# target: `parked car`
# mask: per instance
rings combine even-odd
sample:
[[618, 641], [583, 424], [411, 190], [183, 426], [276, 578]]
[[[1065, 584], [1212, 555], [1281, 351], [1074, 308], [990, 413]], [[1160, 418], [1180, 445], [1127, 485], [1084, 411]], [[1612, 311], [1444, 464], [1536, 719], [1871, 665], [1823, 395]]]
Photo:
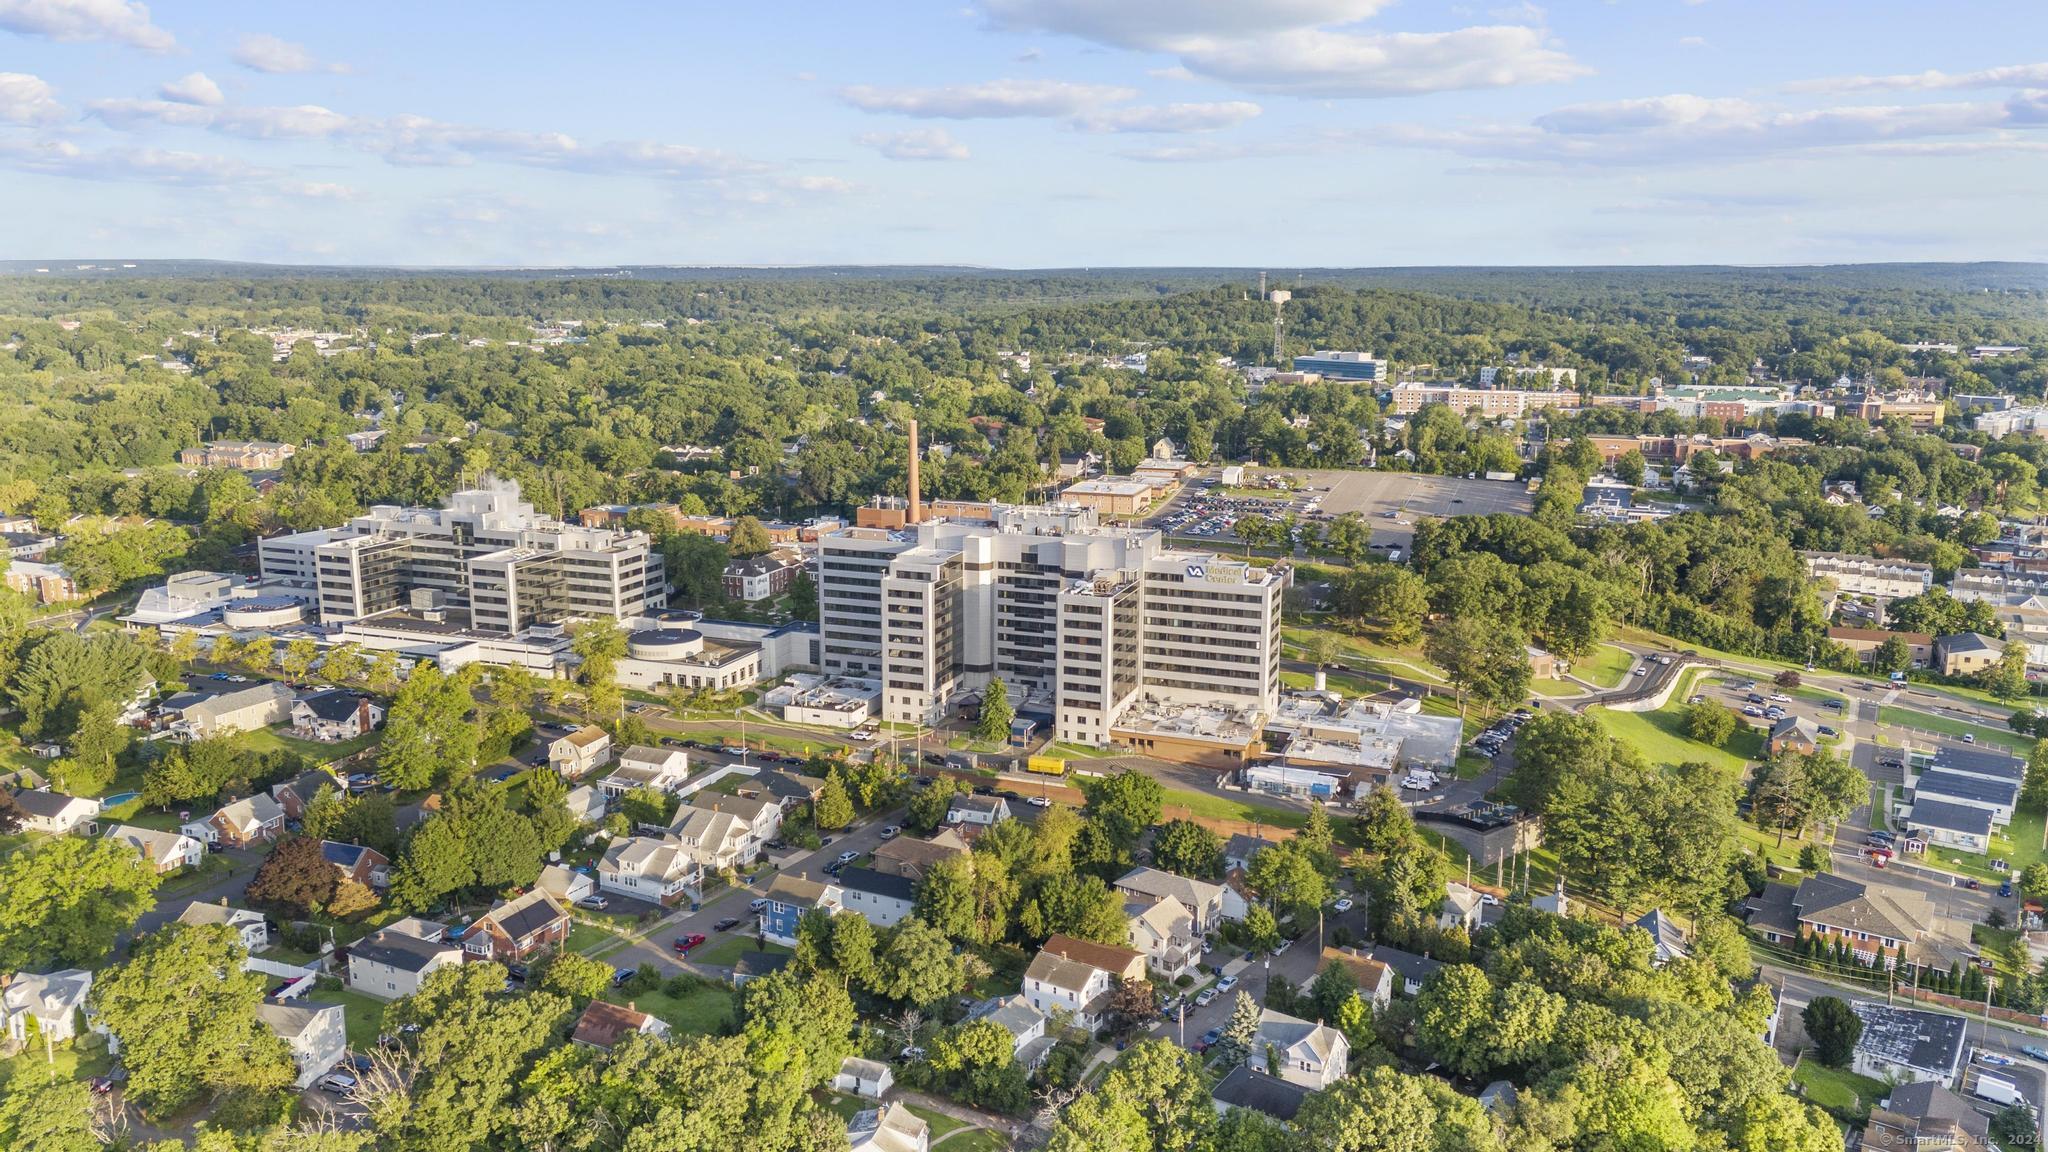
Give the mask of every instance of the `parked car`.
[[607, 897], [600, 895], [590, 895], [576, 901], [576, 906], [585, 909], [602, 911], [608, 908], [609, 902]]
[[901, 826], [890, 825], [881, 829], [880, 834], [881, 839], [886, 840], [892, 839], [901, 833]]
[[1205, 1051], [1220, 1041], [1222, 1033], [1221, 1028], [1211, 1028], [1198, 1040], [1197, 1051]]
[[687, 956], [691, 950], [703, 944], [707, 938], [702, 933], [690, 933], [676, 938], [673, 945], [675, 952], [680, 956]]
[[2036, 1045], [2024, 1045], [2020, 1050], [2022, 1054], [2037, 1061], [2048, 1062], [2048, 1050]]
[[632, 967], [624, 967], [615, 971], [612, 981], [614, 988], [622, 987], [633, 978], [636, 973], [637, 969]]
[[1224, 993], [1228, 992], [1236, 986], [1238, 982], [1238, 977], [1234, 976], [1224, 976], [1218, 982], [1215, 987], [1219, 993]]
[[842, 865], [849, 864], [858, 859], [860, 854], [855, 851], [844, 851], [836, 858], [836, 862]]
[[764, 898], [755, 898], [749, 902], [749, 911], [757, 914], [763, 911], [767, 908], [769, 901]]
[[1981, 1063], [2002, 1067], [2012, 1065], [2016, 1062], [2010, 1057], [1996, 1053], [1985, 1052], [1979, 1051], [1978, 1058]]
[[1839, 734], [1837, 730], [1828, 726], [1820, 726], [1817, 730], [1817, 734], [1822, 737], [1832, 737]]
[[926, 1051], [923, 1047], [913, 1045], [902, 1048], [899, 1052], [899, 1059], [906, 1061], [912, 1061], [923, 1060], [926, 1056]]
[[321, 1090], [345, 1098], [352, 1097], [359, 1082], [354, 1076], [343, 1072], [331, 1072], [319, 1079], [315, 1085]]
[[1212, 987], [1201, 990], [1196, 996], [1195, 1001], [1198, 1007], [1206, 1007], [1214, 1001], [1219, 993]]
[[741, 923], [741, 919], [737, 917], [724, 917], [712, 925], [712, 932], [727, 932]]
[[1028, 802], [1031, 806], [1041, 808], [1049, 808], [1052, 803], [1047, 797], [1042, 795], [1029, 798]]
[[1354, 901], [1349, 897], [1341, 897], [1333, 903], [1332, 908], [1335, 912], [1342, 913], [1350, 911], [1355, 905]]

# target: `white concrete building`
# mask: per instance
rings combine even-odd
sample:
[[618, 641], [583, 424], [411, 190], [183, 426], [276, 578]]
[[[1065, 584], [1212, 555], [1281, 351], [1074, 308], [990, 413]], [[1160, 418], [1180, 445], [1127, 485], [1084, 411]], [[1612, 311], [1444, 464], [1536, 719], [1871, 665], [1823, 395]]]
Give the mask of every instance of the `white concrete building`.
[[1841, 593], [1890, 597], [1911, 597], [1926, 591], [1932, 585], [1933, 569], [1928, 564], [1898, 559], [1824, 552], [1802, 553], [1810, 577], [1830, 580]]

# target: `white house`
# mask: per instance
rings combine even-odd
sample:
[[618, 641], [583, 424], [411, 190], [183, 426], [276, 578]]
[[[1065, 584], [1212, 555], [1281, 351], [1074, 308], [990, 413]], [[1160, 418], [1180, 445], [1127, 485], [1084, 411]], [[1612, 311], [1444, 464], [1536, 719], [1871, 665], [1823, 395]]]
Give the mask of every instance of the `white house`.
[[266, 1001], [256, 1007], [257, 1018], [274, 1033], [286, 1042], [298, 1071], [296, 1086], [302, 1089], [309, 1087], [339, 1063], [345, 1054], [347, 1045], [343, 1006], [339, 1004], [289, 1005]]
[[990, 826], [1010, 818], [1012, 814], [1005, 798], [963, 794], [957, 794], [951, 798], [947, 816], [948, 823]]
[[339, 690], [314, 693], [300, 698], [291, 707], [290, 718], [293, 734], [301, 738], [330, 743], [352, 740], [371, 732], [383, 722], [385, 709], [367, 696]]
[[289, 721], [296, 696], [289, 686], [275, 682], [266, 682], [190, 701], [182, 706], [176, 726], [185, 733], [200, 738], [238, 731], [251, 731]]
[[1200, 961], [1200, 936], [1195, 932], [1193, 919], [1177, 900], [1162, 896], [1147, 900], [1141, 897], [1126, 903], [1131, 946], [1146, 955], [1149, 968], [1156, 976], [1171, 980], [1194, 969]]
[[1469, 933], [1477, 932], [1482, 925], [1483, 905], [1481, 893], [1457, 881], [1449, 881], [1446, 886], [1446, 895], [1438, 920], [1439, 927], [1445, 929], [1458, 927]]
[[97, 799], [70, 796], [48, 790], [28, 790], [13, 794], [13, 799], [24, 815], [20, 826], [25, 830], [57, 835], [66, 834], [96, 819], [102, 807]]
[[969, 1020], [993, 1020], [1013, 1035], [1013, 1056], [1028, 1068], [1033, 1067], [1053, 1045], [1045, 1041], [1047, 1021], [1046, 1015], [1033, 1006], [1024, 994], [1019, 993], [1004, 997], [994, 997], [980, 1003], [970, 1011]]
[[565, 805], [578, 824], [593, 824], [603, 821], [607, 811], [607, 799], [601, 791], [589, 785], [581, 785], [571, 790], [565, 798]]
[[543, 867], [535, 886], [548, 893], [564, 904], [573, 904], [596, 894], [598, 885], [593, 875], [556, 864], [550, 864]]
[[1225, 890], [1223, 886], [1148, 867], [1137, 867], [1118, 879], [1113, 886], [1116, 891], [1127, 896], [1150, 900], [1169, 898], [1180, 904], [1192, 919], [1194, 932], [1198, 936], [1214, 931], [1225, 918]]
[[847, 1134], [851, 1152], [930, 1152], [929, 1124], [912, 1113], [901, 1102], [883, 1102], [877, 1108], [861, 1111], [848, 1121]]
[[1872, 1001], [1852, 1001], [1851, 1007], [1864, 1026], [1852, 1055], [1852, 1072], [1897, 1084], [1936, 1081], [1946, 1086], [1959, 1087], [1968, 1020], [1962, 1016], [1898, 1007]]
[[615, 841], [606, 851], [597, 868], [598, 886], [608, 892], [669, 906], [679, 903], [701, 889], [704, 869], [683, 844], [675, 839], [636, 836]]
[[567, 779], [579, 779], [611, 761], [612, 745], [610, 734], [596, 725], [588, 725], [557, 738], [549, 744], [549, 765]]
[[833, 1080], [833, 1088], [838, 1091], [879, 1101], [893, 1085], [893, 1072], [887, 1063], [846, 1056]]
[[160, 874], [167, 874], [181, 868], [198, 866], [204, 856], [205, 846], [193, 836], [126, 825], [117, 825], [107, 831], [107, 837], [126, 843], [137, 850]]
[[860, 914], [877, 928], [891, 927], [911, 915], [914, 908], [916, 884], [910, 879], [857, 867], [846, 867], [837, 877], [834, 886], [839, 889], [840, 909]]
[[0, 991], [0, 1023], [8, 1037], [17, 1043], [28, 1041], [30, 1020], [34, 1020], [38, 1034], [54, 1042], [66, 1042], [76, 1037], [78, 1020], [85, 1010], [93, 980], [91, 971], [68, 969], [46, 974], [19, 973], [10, 979]]
[[260, 912], [228, 906], [224, 900], [220, 903], [193, 901], [187, 904], [177, 918], [178, 923], [190, 925], [225, 925], [236, 931], [245, 950], [252, 953], [264, 951], [269, 947], [268, 930], [265, 916]]
[[685, 804], [677, 809], [668, 833], [708, 872], [716, 872], [728, 867], [739, 867], [750, 862], [758, 852], [758, 845], [750, 855], [751, 828], [744, 820], [732, 813], [707, 809]]
[[1113, 992], [1122, 981], [1144, 979], [1146, 958], [1134, 950], [1112, 947], [1057, 934], [1049, 937], [1026, 971], [1021, 992], [1033, 1008], [1048, 1016], [1061, 1008], [1071, 1012], [1077, 1025], [1090, 1032], [1101, 1026]]
[[632, 746], [620, 755], [616, 768], [598, 783], [600, 788], [608, 797], [615, 799], [635, 790], [643, 789], [668, 793], [676, 793], [688, 778], [688, 757], [682, 750]]
[[440, 938], [438, 933], [431, 939], [403, 931], [394, 925], [355, 943], [348, 950], [348, 983], [352, 989], [381, 999], [392, 1000], [415, 994], [428, 976], [442, 968], [462, 964], [462, 948], [454, 942]]
[[[745, 831], [744, 839], [740, 846], [740, 858], [747, 863], [759, 858], [766, 844], [780, 835], [785, 813], [780, 803], [772, 797], [747, 797], [700, 791], [691, 796], [685, 807], [729, 815], [740, 821]], [[680, 808], [670, 824], [674, 828], [687, 818]]]
[[1327, 1025], [1313, 1023], [1268, 1009], [1262, 1011], [1257, 1035], [1250, 1058], [1252, 1063], [1262, 1063], [1270, 1059], [1277, 1062], [1277, 1067], [1268, 1067], [1268, 1072], [1307, 1088], [1321, 1090], [1343, 1078], [1348, 1070], [1349, 1044], [1341, 1031]]

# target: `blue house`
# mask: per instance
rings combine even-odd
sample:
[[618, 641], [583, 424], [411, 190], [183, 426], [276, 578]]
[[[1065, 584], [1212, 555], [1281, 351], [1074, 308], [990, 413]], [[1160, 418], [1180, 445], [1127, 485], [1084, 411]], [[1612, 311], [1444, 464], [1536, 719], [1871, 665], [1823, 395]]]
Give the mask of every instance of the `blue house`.
[[765, 897], [767, 902], [760, 915], [760, 932], [766, 940], [788, 947], [795, 947], [797, 924], [803, 913], [817, 906], [831, 894], [836, 895], [836, 888], [832, 885], [782, 873], [771, 882]]

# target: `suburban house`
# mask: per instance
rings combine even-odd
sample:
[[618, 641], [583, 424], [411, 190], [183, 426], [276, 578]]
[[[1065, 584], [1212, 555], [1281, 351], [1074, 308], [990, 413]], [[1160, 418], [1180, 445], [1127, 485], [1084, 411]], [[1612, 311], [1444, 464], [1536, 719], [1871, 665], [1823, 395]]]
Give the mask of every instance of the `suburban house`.
[[1247, 1108], [1261, 1113], [1283, 1124], [1291, 1124], [1312, 1091], [1289, 1080], [1263, 1072], [1261, 1061], [1253, 1060], [1239, 1065], [1215, 1084], [1211, 1091], [1212, 1102], [1219, 1116], [1237, 1108]]
[[277, 682], [266, 682], [240, 689], [188, 701], [179, 710], [175, 728], [198, 739], [238, 731], [252, 731], [289, 721], [296, 697], [290, 686]]
[[1863, 1024], [1850, 1067], [1858, 1074], [1897, 1084], [1930, 1081], [1946, 1086], [1956, 1085], [1963, 1060], [1967, 1022], [1965, 1017], [1858, 1000], [1850, 1005]]
[[966, 855], [971, 849], [967, 842], [951, 828], [941, 830], [928, 840], [902, 835], [878, 845], [873, 854], [873, 867], [877, 872], [919, 880], [941, 861], [957, 855]]
[[1912, 784], [1912, 805], [1931, 800], [1983, 809], [1990, 813], [1993, 826], [2007, 826], [2012, 820], [2021, 784], [2017, 781], [1987, 779], [1982, 777], [1934, 769], [1921, 774]]
[[1416, 996], [1428, 978], [1443, 967], [1443, 963], [1435, 959], [1404, 951], [1375, 945], [1365, 952], [1352, 954], [1379, 961], [1392, 969], [1399, 984], [1400, 994], [1406, 997]]
[[1750, 927], [1770, 943], [1793, 944], [1807, 934], [1845, 941], [1859, 963], [1894, 966], [1900, 946], [1908, 946], [1908, 960], [1916, 960], [1910, 946], [1933, 916], [1928, 897], [1908, 889], [1888, 887], [1869, 889], [1861, 883], [1819, 872], [1802, 879], [1797, 886], [1772, 882], [1748, 904]]
[[22, 812], [21, 829], [55, 835], [66, 834], [96, 819], [101, 809], [100, 801], [90, 798], [74, 797], [48, 790], [29, 790], [13, 794], [13, 800]]
[[1199, 937], [1215, 930], [1226, 917], [1224, 886], [1142, 866], [1133, 869], [1118, 879], [1112, 887], [1123, 896], [1150, 899], [1167, 898], [1178, 902], [1192, 919], [1194, 932]]
[[1993, 1146], [1989, 1139], [1989, 1117], [1978, 1111], [1976, 1104], [1937, 1082], [1930, 1080], [1897, 1085], [1877, 1108], [1872, 1108], [1861, 1146], [1870, 1149], [1926, 1149], [1935, 1152], [1990, 1152]]
[[555, 739], [549, 746], [549, 765], [567, 779], [579, 779], [611, 761], [612, 745], [610, 734], [596, 725], [586, 725]]
[[34, 1019], [39, 1034], [52, 1042], [64, 1042], [76, 1038], [78, 1019], [86, 1010], [93, 979], [92, 972], [78, 969], [67, 969], [45, 974], [18, 973], [0, 987], [0, 1024], [8, 1038], [17, 1043], [25, 1043], [29, 1037], [29, 1021]]
[[1660, 968], [1671, 961], [1688, 957], [1689, 949], [1683, 929], [1660, 909], [1653, 909], [1630, 925], [1648, 933], [1653, 942], [1653, 966]]
[[843, 1059], [831, 1085], [837, 1091], [879, 1101], [894, 1084], [893, 1072], [886, 1063], [848, 1056]]
[[669, 836], [681, 845], [706, 872], [713, 872], [750, 863], [758, 854], [759, 845], [752, 840], [751, 827], [740, 817], [728, 812], [716, 811], [685, 804], [678, 808], [669, 828]]
[[1248, 868], [1254, 856], [1266, 848], [1276, 846], [1274, 842], [1263, 838], [1241, 833], [1231, 835], [1224, 848], [1225, 870]]
[[608, 1052], [629, 1036], [639, 1033], [665, 1039], [670, 1030], [667, 1023], [630, 1005], [622, 1006], [602, 1000], [592, 1000], [578, 1019], [571, 1035], [572, 1042]]
[[2024, 760], [1997, 749], [1956, 745], [1942, 745], [1931, 755], [1912, 753], [1910, 767], [1913, 772], [1936, 771], [1990, 780], [2010, 782], [2017, 785], [2024, 781], [2026, 765]]
[[382, 999], [393, 1000], [414, 994], [429, 975], [442, 968], [460, 964], [464, 955], [461, 946], [436, 936], [430, 939], [404, 932], [393, 925], [349, 946], [348, 952], [348, 983], [352, 989]]
[[754, 950], [742, 951], [733, 966], [731, 980], [736, 989], [745, 986], [749, 981], [771, 975], [786, 968], [792, 960], [792, 955], [787, 952], [772, 953]]
[[777, 801], [786, 812], [806, 804], [814, 803], [822, 793], [826, 781], [820, 778], [781, 769], [773, 769], [763, 773], [754, 780], [759, 789]]
[[1957, 677], [1974, 675], [1998, 663], [2003, 654], [2005, 642], [1979, 633], [1970, 632], [1937, 637], [1934, 642], [1934, 662], [1936, 670], [1945, 676]]
[[252, 844], [273, 842], [283, 832], [286, 816], [280, 804], [269, 796], [261, 793], [224, 805], [204, 822], [210, 831], [209, 840], [229, 847], [242, 848]]
[[608, 798], [617, 799], [629, 792], [642, 789], [666, 793], [676, 793], [688, 778], [688, 756], [680, 750], [633, 746], [620, 753], [616, 767], [599, 782], [599, 788]]
[[107, 838], [123, 841], [135, 848], [161, 875], [188, 867], [196, 867], [204, 857], [205, 849], [201, 841], [188, 835], [127, 825], [117, 825], [107, 831]]
[[381, 890], [388, 887], [390, 862], [383, 854], [366, 846], [323, 840], [321, 846], [323, 858], [336, 867], [343, 878], [373, 889]]
[[1391, 1004], [1396, 985], [1396, 975], [1392, 966], [1371, 956], [1348, 950], [1325, 946], [1321, 955], [1319, 969], [1335, 964], [1345, 970], [1353, 979], [1358, 995], [1369, 1003], [1376, 1011], [1385, 1009]]
[[1106, 946], [1057, 934], [1050, 936], [1025, 972], [1022, 992], [1033, 1008], [1049, 1016], [1062, 1008], [1072, 1014], [1076, 1025], [1091, 1033], [1101, 1026], [1113, 992], [1123, 980], [1144, 980], [1146, 957], [1133, 950]]
[[292, 705], [290, 716], [292, 734], [300, 738], [329, 743], [348, 741], [372, 732], [383, 720], [385, 710], [365, 695], [332, 689], [302, 697]]
[[347, 1047], [343, 1005], [337, 1004], [290, 1005], [267, 1000], [256, 1007], [257, 1018], [287, 1044], [298, 1072], [295, 1085], [301, 1089], [307, 1088], [342, 1061]]
[[317, 768], [302, 773], [290, 780], [273, 785], [269, 794], [279, 805], [289, 821], [302, 819], [306, 807], [323, 788], [339, 792], [343, 785], [325, 768]]
[[1313, 1023], [1282, 1013], [1267, 1009], [1262, 1011], [1256, 1039], [1249, 1058], [1249, 1062], [1277, 1061], [1277, 1068], [1268, 1068], [1269, 1073], [1311, 1090], [1322, 1090], [1344, 1077], [1348, 1069], [1349, 1044], [1342, 1032], [1325, 1024]]
[[998, 796], [983, 796], [967, 793], [954, 795], [951, 799], [946, 821], [958, 825], [975, 825], [987, 827], [1011, 818], [1012, 814], [1005, 799]]
[[970, 1010], [968, 1020], [975, 1021], [986, 1019], [994, 1021], [1011, 1033], [1013, 1040], [1013, 1056], [1027, 1069], [1033, 1068], [1049, 1053], [1055, 1042], [1046, 1037], [1047, 1017], [1030, 1003], [1029, 999], [1020, 992], [1004, 997], [994, 997], [983, 1001]]
[[261, 912], [231, 907], [223, 900], [219, 903], [193, 901], [187, 904], [177, 917], [177, 923], [189, 925], [225, 925], [236, 931], [245, 950], [252, 953], [264, 951], [269, 945], [267, 921]]
[[1149, 969], [1155, 976], [1170, 980], [1192, 971], [1199, 966], [1201, 938], [1194, 930], [1193, 920], [1185, 908], [1173, 897], [1127, 899], [1124, 906], [1129, 928], [1129, 941], [1132, 947], [1146, 955]]
[[825, 902], [829, 892], [837, 894], [833, 885], [786, 873], [775, 875], [765, 894], [766, 903], [760, 915], [760, 931], [765, 940], [787, 947], [795, 947], [797, 922], [804, 912]]
[[565, 806], [578, 824], [593, 824], [602, 821], [607, 811], [607, 798], [598, 789], [588, 785], [582, 785], [570, 790], [565, 799]]
[[883, 1102], [876, 1108], [858, 1112], [848, 1121], [847, 1130], [850, 1152], [930, 1152], [930, 1132], [928, 1123], [910, 1112], [907, 1106], [899, 1102]]
[[536, 884], [537, 888], [550, 894], [561, 904], [570, 905], [597, 894], [597, 881], [591, 873], [572, 869], [558, 864], [549, 864], [544, 866]]
[[[782, 806], [771, 798], [746, 797], [699, 791], [684, 806], [733, 816], [741, 822], [746, 835], [740, 846], [740, 859], [745, 862], [751, 862], [759, 857], [766, 844], [780, 835], [784, 813]], [[680, 808], [673, 824], [683, 819]]]
[[681, 842], [673, 839], [636, 836], [615, 841], [608, 847], [597, 868], [597, 885], [605, 891], [670, 907], [701, 891], [704, 869]]
[[1481, 893], [1457, 881], [1449, 881], [1446, 885], [1446, 893], [1438, 919], [1438, 926], [1443, 929], [1460, 928], [1469, 934], [1477, 932], [1482, 926], [1484, 905]]
[[837, 877], [835, 883], [840, 893], [841, 910], [858, 913], [877, 928], [891, 927], [912, 914], [915, 898], [915, 883], [908, 879], [858, 867], [846, 867]]
[[1906, 819], [1911, 840], [1926, 844], [1979, 854], [1988, 854], [1994, 825], [1993, 813], [1983, 808], [1931, 798], [1915, 800]]
[[1789, 714], [1772, 723], [1766, 738], [1765, 746], [1769, 755], [1776, 756], [1788, 753], [1810, 755], [1818, 750], [1820, 737], [1817, 724], [1809, 719]]
[[533, 890], [511, 900], [502, 902], [478, 918], [463, 934], [464, 953], [471, 960], [514, 962], [522, 961], [565, 940], [569, 931], [570, 919], [566, 911], [545, 892]]
[[1860, 663], [1867, 665], [1871, 663], [1877, 651], [1890, 639], [1897, 638], [1906, 646], [1911, 666], [1926, 667], [1933, 658], [1934, 637], [1927, 633], [1888, 631], [1883, 629], [1844, 627], [1830, 627], [1827, 631], [1827, 638], [1846, 647], [1856, 655]]

